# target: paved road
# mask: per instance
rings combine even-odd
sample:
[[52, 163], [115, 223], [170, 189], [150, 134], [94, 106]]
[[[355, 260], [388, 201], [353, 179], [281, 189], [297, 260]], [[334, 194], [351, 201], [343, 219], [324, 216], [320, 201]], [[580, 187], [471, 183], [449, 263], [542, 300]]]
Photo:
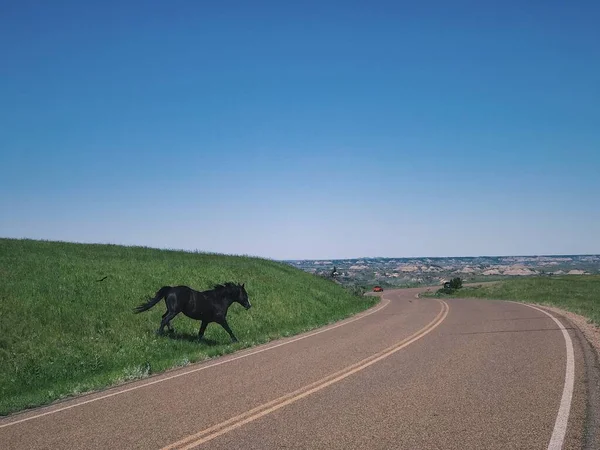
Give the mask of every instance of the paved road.
[[[323, 330], [288, 339], [120, 387], [0, 420], [0, 447], [10, 449], [82, 449], [133, 448], [288, 449], [515, 449], [582, 448], [586, 434], [587, 392], [583, 348], [573, 329], [561, 330], [557, 322], [541, 310], [510, 302], [451, 299], [444, 301], [415, 297], [417, 290], [387, 291], [381, 303], [372, 310]], [[573, 358], [569, 358], [568, 343], [572, 342]]]

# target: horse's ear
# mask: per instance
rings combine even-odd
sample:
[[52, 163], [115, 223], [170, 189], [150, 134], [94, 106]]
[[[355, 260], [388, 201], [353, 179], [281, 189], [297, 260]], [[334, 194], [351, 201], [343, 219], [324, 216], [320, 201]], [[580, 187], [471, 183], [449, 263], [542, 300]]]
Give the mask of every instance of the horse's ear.
[[244, 288], [245, 284], [244, 282], [242, 285], [242, 288]]

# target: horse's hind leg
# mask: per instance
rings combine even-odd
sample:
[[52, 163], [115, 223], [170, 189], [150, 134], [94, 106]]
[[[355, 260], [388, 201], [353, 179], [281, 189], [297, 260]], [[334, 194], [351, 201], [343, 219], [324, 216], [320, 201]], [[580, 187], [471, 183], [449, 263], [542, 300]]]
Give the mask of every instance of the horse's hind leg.
[[171, 320], [179, 313], [177, 312], [167, 311], [163, 317], [161, 321], [160, 327], [157, 331], [157, 334], [162, 335], [164, 332], [164, 327], [167, 326], [169, 330], [173, 330], [170, 324], [170, 320]]
[[159, 329], [157, 330], [157, 334], [162, 335], [164, 331], [164, 328], [166, 325], [171, 332], [172, 328], [170, 322], [181, 310], [178, 306], [177, 301], [177, 297], [174, 293], [169, 293], [165, 298], [165, 302], [167, 310], [163, 315]]
[[[168, 327], [169, 332], [174, 332], [174, 328], [171, 326], [170, 321], [166, 323], [167, 329]], [[162, 320], [163, 320], [168, 316], [169, 312], [168, 310], [162, 315], [162, 319], [161, 322], [162, 324]]]
[[232, 340], [232, 342], [238, 342], [237, 338], [236, 338], [228, 324], [226, 319], [222, 319], [222, 320], [218, 322], [228, 333], [230, 336]]

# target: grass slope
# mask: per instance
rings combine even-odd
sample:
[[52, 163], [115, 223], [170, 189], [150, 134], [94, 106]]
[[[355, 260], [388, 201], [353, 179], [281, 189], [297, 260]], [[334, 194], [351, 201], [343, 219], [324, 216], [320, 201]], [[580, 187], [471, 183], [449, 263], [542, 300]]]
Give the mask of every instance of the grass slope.
[[518, 278], [506, 280], [496, 284], [484, 285], [477, 287], [465, 287], [457, 291], [452, 297], [483, 298], [491, 299], [512, 300], [554, 306], [586, 317], [600, 327], [600, 276], [578, 275], [568, 275], [570, 276]]
[[[364, 310], [377, 301], [372, 297], [361, 298], [353, 296], [336, 284], [281, 263], [257, 258], [181, 252], [110, 245], [92, 245], [26, 240], [0, 239], [0, 410], [0, 414], [48, 403], [57, 399], [162, 371], [311, 329]], [[153, 296], [161, 286], [184, 284], [202, 291], [224, 281], [244, 282], [253, 306], [248, 312], [235, 302], [229, 310], [228, 321], [240, 342], [232, 345], [226, 332], [217, 324], [210, 324], [205, 335], [206, 342], [198, 342], [196, 338], [200, 323], [179, 314], [172, 322], [176, 331], [173, 336], [159, 337], [154, 334], [165, 308], [163, 301], [149, 311], [138, 315], [132, 314], [132, 308]]]

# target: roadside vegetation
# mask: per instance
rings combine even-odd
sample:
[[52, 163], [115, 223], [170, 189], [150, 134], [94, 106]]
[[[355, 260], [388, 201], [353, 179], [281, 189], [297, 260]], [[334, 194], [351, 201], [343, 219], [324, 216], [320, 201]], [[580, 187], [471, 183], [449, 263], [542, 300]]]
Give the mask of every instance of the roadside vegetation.
[[[0, 415], [19, 410], [48, 403], [58, 399], [149, 375], [312, 329], [339, 320], [376, 304], [377, 298], [354, 295], [333, 282], [278, 262], [251, 257], [196, 253], [110, 245], [91, 245], [28, 240], [0, 239]], [[198, 290], [210, 289], [216, 284], [229, 281], [244, 283], [253, 307], [248, 312], [235, 302], [229, 310], [228, 321], [240, 342], [232, 345], [226, 332], [216, 324], [209, 325], [203, 341], [198, 342], [197, 335], [200, 323], [181, 314], [172, 321], [175, 331], [172, 335], [156, 336], [155, 331], [165, 310], [163, 301], [144, 314], [134, 315], [132, 309], [154, 295], [164, 285], [187, 285]]]
[[[481, 298], [519, 301], [554, 306], [578, 314], [587, 318], [596, 325], [600, 327], [600, 275], [568, 275], [566, 276], [553, 276], [513, 278], [487, 285], [464, 287], [458, 291], [451, 294], [450, 297], [473, 298]], [[437, 293], [433, 296], [445, 295]]]

